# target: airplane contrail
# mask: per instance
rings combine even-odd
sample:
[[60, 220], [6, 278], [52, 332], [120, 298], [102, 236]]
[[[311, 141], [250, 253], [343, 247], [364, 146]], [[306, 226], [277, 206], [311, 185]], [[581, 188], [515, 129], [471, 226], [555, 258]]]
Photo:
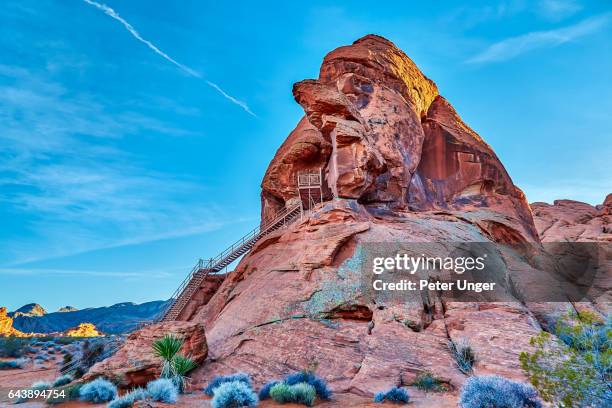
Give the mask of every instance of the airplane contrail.
[[[143, 43], [154, 52], [173, 64], [189, 75], [203, 80], [203, 76], [198, 72], [185, 65], [180, 63], [161, 50], [150, 41], [142, 37], [138, 31], [128, 22], [123, 18], [112, 8], [104, 4], [91, 0], [82, 0], [86, 3], [97, 8], [115, 20], [119, 22], [131, 33], [134, 38]], [[257, 116], [251, 110], [245, 102], [241, 101], [225, 92], [220, 86], [213, 82], [205, 79], [206, 84], [214, 89], [231, 102], [239, 106], [248, 113], [253, 116]]]

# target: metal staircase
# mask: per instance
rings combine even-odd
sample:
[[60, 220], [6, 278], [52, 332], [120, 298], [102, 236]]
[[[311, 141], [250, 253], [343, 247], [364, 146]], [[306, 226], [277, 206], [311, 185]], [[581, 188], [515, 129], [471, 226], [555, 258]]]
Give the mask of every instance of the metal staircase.
[[275, 218], [261, 226], [254, 229], [248, 233], [214, 258], [207, 260], [200, 259], [186, 278], [172, 296], [165, 310], [161, 312], [157, 321], [172, 321], [177, 319], [184, 308], [189, 302], [192, 297], [197, 291], [208, 274], [217, 273], [221, 271], [250, 250], [260, 239], [273, 232], [287, 226], [297, 219], [302, 215], [302, 204], [300, 203], [292, 207], [286, 208], [279, 213]]

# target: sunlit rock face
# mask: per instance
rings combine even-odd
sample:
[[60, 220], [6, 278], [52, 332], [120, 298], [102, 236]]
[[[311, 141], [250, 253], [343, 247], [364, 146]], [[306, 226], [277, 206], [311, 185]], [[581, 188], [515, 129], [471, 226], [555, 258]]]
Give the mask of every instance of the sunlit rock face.
[[13, 320], [8, 314], [6, 307], [0, 307], [0, 336], [12, 336], [21, 337], [26, 334], [18, 330], [13, 327]]
[[262, 222], [273, 217], [279, 210], [299, 199], [295, 176], [301, 171], [321, 169], [324, 175], [323, 202], [297, 222], [260, 240], [210, 295], [210, 285], [187, 307], [182, 319], [205, 325], [209, 357], [193, 374], [194, 386], [200, 386], [219, 373], [249, 372], [257, 385], [295, 371], [314, 366], [335, 391], [368, 396], [394, 385], [409, 384], [422, 372], [431, 372], [446, 383], [449, 390], [435, 406], [456, 406], [457, 391], [466, 379], [456, 366], [447, 343], [467, 339], [478, 357], [474, 370], [476, 374], [494, 373], [525, 381], [517, 356], [531, 349], [528, 339], [540, 332], [542, 321], [569, 308], [569, 304], [531, 304], [520, 297], [537, 270], [521, 258], [500, 250], [501, 261], [507, 265], [499, 279], [511, 283], [503, 303], [454, 302], [434, 290], [419, 298], [375, 302], [361, 289], [367, 246], [403, 242], [440, 244], [443, 251], [445, 242], [469, 242], [535, 245], [540, 244], [528, 204], [490, 147], [461, 120], [453, 108], [439, 93], [437, 88], [400, 49], [384, 38], [368, 34], [351, 45], [334, 50], [325, 57], [318, 78], [295, 83], [293, 94], [306, 113], [278, 150], [268, 168], [262, 182]]
[[98, 331], [95, 325], [91, 323], [82, 323], [77, 326], [73, 328], [66, 330], [67, 331], [63, 334], [68, 337], [98, 337], [104, 335], [99, 331]]
[[[370, 208], [418, 211], [440, 210], [480, 212], [489, 209], [508, 218], [502, 223], [489, 224], [491, 235], [516, 234], [515, 238], [530, 241], [538, 240], [528, 205], [523, 194], [513, 183], [497, 156], [481, 137], [464, 123], [454, 109], [439, 93], [435, 84], [422, 73], [410, 58], [387, 39], [369, 34], [349, 46], [337, 48], [324, 58], [318, 79], [298, 82], [293, 87], [294, 98], [304, 109], [305, 115], [274, 157], [262, 181], [262, 216], [267, 219], [297, 195], [295, 176], [299, 170], [321, 168], [325, 175], [327, 199], [338, 198], [353, 199]], [[507, 227], [513, 231], [499, 231]]]

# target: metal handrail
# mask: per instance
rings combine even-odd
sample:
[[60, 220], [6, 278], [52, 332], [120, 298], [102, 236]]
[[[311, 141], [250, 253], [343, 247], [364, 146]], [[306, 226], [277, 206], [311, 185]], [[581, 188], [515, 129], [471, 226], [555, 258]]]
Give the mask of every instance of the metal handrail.
[[284, 223], [287, 217], [301, 208], [301, 202], [293, 207], [285, 208], [272, 220], [267, 222], [262, 226], [256, 227], [213, 258], [206, 260], [200, 258], [187, 276], [174, 292], [165, 308], [158, 315], [157, 321], [162, 320], [178, 299], [197, 273], [202, 270], [206, 273], [212, 272], [219, 265], [236, 251], [242, 248], [247, 244], [268, 234], [271, 228], [280, 223]]

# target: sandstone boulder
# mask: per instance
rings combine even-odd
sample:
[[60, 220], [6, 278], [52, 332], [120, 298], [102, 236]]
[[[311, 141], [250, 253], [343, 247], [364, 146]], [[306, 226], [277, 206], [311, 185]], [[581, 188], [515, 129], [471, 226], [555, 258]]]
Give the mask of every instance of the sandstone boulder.
[[127, 388], [146, 385], [147, 382], [159, 376], [161, 372], [161, 360], [154, 355], [151, 343], [167, 334], [173, 334], [183, 339], [184, 343], [181, 353], [190, 357], [199, 364], [207, 357], [208, 349], [204, 328], [202, 324], [191, 322], [180, 322], [176, 321], [152, 324], [130, 334], [124, 343], [114, 355], [94, 365], [83, 378], [88, 381], [101, 376], [110, 379], [122, 388]]

